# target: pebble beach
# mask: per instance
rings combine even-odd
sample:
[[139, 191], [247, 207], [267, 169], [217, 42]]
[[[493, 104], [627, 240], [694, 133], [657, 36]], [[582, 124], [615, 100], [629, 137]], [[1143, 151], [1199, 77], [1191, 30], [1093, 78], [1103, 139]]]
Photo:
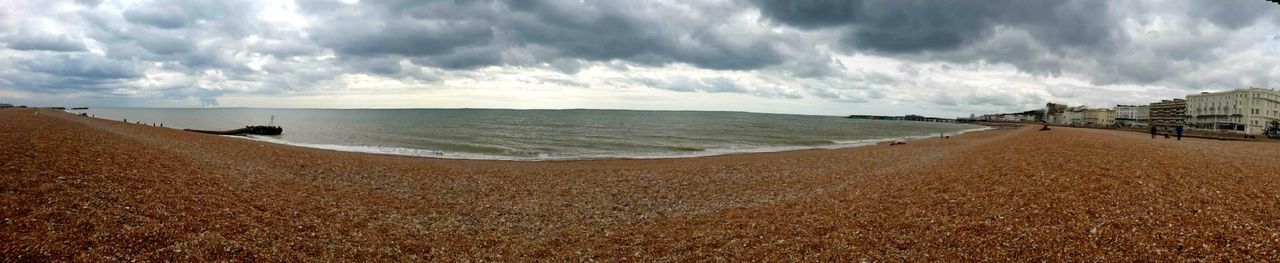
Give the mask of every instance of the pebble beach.
[[668, 159], [634, 159], [531, 162], [441, 159], [343, 152], [275, 144], [79, 116], [55, 110], [2, 109], [0, 117], [0, 261], [796, 261], [1275, 261], [1280, 253], [1280, 142], [1152, 139], [1146, 134], [1120, 131], [1031, 126], [975, 132], [944, 139], [912, 140], [906, 144]]

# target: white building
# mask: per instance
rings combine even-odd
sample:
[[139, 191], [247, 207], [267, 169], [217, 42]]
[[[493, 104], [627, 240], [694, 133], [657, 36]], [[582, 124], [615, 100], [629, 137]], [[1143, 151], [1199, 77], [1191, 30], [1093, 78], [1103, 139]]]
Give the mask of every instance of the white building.
[[1115, 116], [1115, 124], [1122, 126], [1133, 126], [1137, 125], [1138, 115], [1139, 117], [1140, 111], [1139, 106], [1133, 105], [1118, 105], [1114, 108]]
[[1248, 88], [1221, 92], [1204, 92], [1200, 94], [1188, 95], [1186, 109], [1187, 121], [1189, 128], [1248, 134], [1262, 134], [1270, 121], [1280, 120], [1280, 93], [1274, 90], [1257, 88]]

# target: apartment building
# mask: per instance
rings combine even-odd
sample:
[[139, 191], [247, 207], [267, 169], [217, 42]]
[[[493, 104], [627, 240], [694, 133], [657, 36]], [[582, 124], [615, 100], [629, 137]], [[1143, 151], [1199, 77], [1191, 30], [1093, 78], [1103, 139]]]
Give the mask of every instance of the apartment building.
[[1184, 99], [1174, 99], [1170, 100], [1164, 100], [1150, 104], [1149, 125], [1169, 129], [1181, 125], [1185, 122], [1186, 118], [1187, 101]]
[[1150, 121], [1150, 105], [1139, 105], [1135, 117], [1135, 126], [1144, 126], [1149, 125]]
[[1189, 127], [1195, 129], [1220, 131], [1247, 134], [1262, 134], [1270, 121], [1280, 120], [1280, 92], [1270, 89], [1250, 88], [1219, 92], [1204, 92], [1200, 94], [1188, 95], [1186, 100], [1187, 122]]

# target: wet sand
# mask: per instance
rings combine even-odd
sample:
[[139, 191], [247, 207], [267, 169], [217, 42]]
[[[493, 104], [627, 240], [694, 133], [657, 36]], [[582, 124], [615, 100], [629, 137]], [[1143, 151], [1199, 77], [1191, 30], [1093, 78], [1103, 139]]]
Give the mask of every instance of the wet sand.
[[1280, 143], [1150, 139], [1148, 135], [1121, 131], [1061, 128], [1039, 133], [1038, 126], [970, 133], [948, 139], [917, 140], [901, 145], [671, 159], [534, 162], [452, 160], [339, 152], [266, 143], [76, 116], [62, 111], [0, 110], [0, 258], [4, 261], [253, 260], [267, 261], [546, 260], [669, 261], [710, 260], [968, 261], [983, 260], [1018, 261], [1275, 260], [1280, 256]]

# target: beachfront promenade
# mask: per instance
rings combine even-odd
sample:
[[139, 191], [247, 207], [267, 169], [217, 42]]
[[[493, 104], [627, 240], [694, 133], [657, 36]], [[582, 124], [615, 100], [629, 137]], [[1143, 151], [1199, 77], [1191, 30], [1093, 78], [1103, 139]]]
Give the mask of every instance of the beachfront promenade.
[[262, 261], [471, 260], [523, 261], [531, 259], [664, 260], [887, 261], [1034, 261], [1049, 260], [1094, 261], [1256, 260], [1280, 258], [1280, 142], [1152, 139], [1142, 133], [1058, 127], [1042, 133], [1035, 127], [977, 132], [945, 139], [926, 139], [898, 145], [673, 159], [536, 162], [453, 160], [351, 153], [286, 146], [78, 116], [58, 111], [4, 108], [0, 118], [0, 258], [17, 261], [75, 260], [86, 261], [257, 259]]

